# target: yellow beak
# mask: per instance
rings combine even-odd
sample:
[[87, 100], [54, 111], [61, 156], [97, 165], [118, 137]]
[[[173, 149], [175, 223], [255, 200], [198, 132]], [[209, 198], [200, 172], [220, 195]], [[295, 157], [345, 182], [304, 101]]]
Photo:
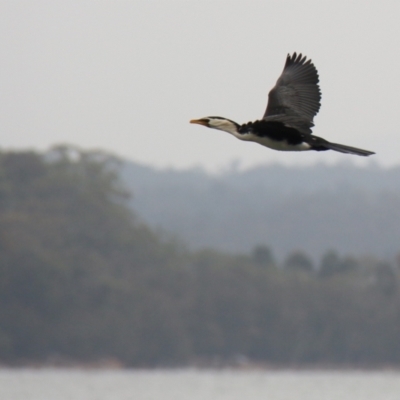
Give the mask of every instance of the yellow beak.
[[191, 120], [190, 119], [190, 123], [194, 124], [198, 124], [202, 125], [207, 126], [207, 121], [200, 119], [197, 120], [195, 119]]

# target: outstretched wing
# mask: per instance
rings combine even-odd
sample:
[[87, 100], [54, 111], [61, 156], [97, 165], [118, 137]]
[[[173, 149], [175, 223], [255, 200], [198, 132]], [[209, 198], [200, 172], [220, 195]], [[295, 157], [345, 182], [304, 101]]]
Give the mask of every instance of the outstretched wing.
[[294, 53], [292, 56], [288, 55], [286, 61], [284, 69], [275, 86], [269, 93], [269, 99], [266, 111], [263, 117], [264, 120], [277, 120], [287, 125], [297, 129], [305, 133], [310, 133], [313, 125], [313, 118], [318, 113], [320, 106], [321, 95], [318, 83], [319, 79], [317, 70], [310, 60], [308, 60], [300, 54]]

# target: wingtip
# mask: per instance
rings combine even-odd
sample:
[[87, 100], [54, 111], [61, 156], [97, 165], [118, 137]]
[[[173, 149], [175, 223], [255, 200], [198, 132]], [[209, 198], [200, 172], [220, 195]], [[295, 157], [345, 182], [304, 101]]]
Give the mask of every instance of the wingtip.
[[288, 52], [287, 59], [287, 63], [290, 64], [310, 65], [312, 64], [312, 59], [307, 59], [307, 56], [303, 56], [303, 55], [304, 54], [295, 52], [291, 54], [289, 53]]

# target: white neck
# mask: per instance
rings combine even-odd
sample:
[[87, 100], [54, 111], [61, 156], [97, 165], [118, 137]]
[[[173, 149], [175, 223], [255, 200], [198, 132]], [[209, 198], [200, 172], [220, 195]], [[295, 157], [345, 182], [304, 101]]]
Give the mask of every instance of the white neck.
[[238, 133], [236, 124], [229, 120], [223, 119], [214, 119], [209, 121], [209, 127], [215, 129], [221, 130], [229, 133], [233, 135], [239, 139], [241, 135]]

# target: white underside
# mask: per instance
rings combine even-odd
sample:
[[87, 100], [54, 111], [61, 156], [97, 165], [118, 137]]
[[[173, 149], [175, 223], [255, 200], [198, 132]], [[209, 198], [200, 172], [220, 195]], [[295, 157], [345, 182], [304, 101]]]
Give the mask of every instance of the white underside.
[[250, 141], [255, 142], [275, 150], [284, 151], [303, 151], [310, 150], [311, 146], [307, 143], [304, 142], [297, 145], [291, 145], [286, 142], [288, 141], [277, 141], [270, 139], [266, 137], [261, 137], [257, 136], [250, 132], [245, 134], [241, 134], [237, 132], [237, 126], [232, 122], [228, 120], [222, 119], [215, 119], [211, 120], [209, 116], [210, 121], [208, 126], [211, 128], [221, 130], [227, 132], [231, 134], [237, 138], [244, 141]]
[[234, 136], [241, 140], [248, 141], [252, 141], [275, 150], [282, 151], [303, 151], [310, 150], [311, 146], [307, 143], [304, 142], [297, 145], [291, 145], [284, 141], [277, 141], [270, 139], [266, 137], [261, 138], [251, 133], [243, 135], [238, 134], [234, 132]]

